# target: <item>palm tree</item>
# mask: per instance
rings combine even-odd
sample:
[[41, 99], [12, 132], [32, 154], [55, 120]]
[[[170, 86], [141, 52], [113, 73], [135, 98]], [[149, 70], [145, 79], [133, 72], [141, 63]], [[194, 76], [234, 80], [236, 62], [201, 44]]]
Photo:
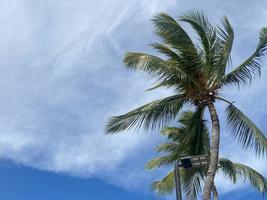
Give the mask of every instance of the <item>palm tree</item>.
[[[146, 166], [147, 169], [153, 169], [159, 167], [172, 165], [182, 157], [187, 156], [209, 154], [210, 148], [210, 142], [208, 130], [206, 123], [203, 119], [203, 113], [184, 112], [181, 116], [179, 120], [180, 127], [165, 127], [160, 133], [168, 138], [168, 142], [160, 145], [156, 148], [156, 151], [164, 154], [149, 161]], [[236, 163], [224, 158], [219, 158], [218, 170], [234, 183], [238, 181], [249, 181], [251, 185], [264, 194], [267, 190], [267, 183], [265, 178], [260, 173], [249, 167], [240, 163]], [[183, 185], [183, 188], [186, 199], [191, 200], [197, 199], [198, 194], [202, 191], [203, 184], [205, 180], [207, 168], [206, 166], [201, 166], [188, 169], [179, 168]], [[151, 188], [160, 194], [170, 193], [175, 189], [174, 172], [172, 168], [165, 177], [160, 180], [153, 183]], [[213, 191], [213, 198], [218, 200], [218, 192], [214, 184]]]
[[[238, 87], [249, 84], [253, 80], [255, 76], [261, 72], [261, 60], [267, 48], [267, 28], [263, 28], [260, 32], [258, 45], [253, 53], [243, 62], [232, 70], [227, 70], [227, 67], [231, 64], [230, 57], [234, 36], [233, 28], [226, 16], [221, 19], [222, 26], [212, 26], [208, 21], [204, 14], [194, 11], [181, 16], [178, 22], [166, 13], [160, 13], [151, 20], [154, 22], [156, 33], [162, 39], [161, 43], [155, 43], [151, 46], [164, 55], [162, 58], [148, 54], [131, 52], [126, 54], [124, 61], [127, 68], [134, 70], [139, 70], [147, 72], [151, 77], [156, 78], [157, 84], [150, 90], [162, 87], [169, 88], [173, 88], [175, 93], [171, 96], [151, 102], [122, 115], [112, 117], [109, 121], [106, 128], [106, 133], [115, 133], [129, 129], [134, 127], [148, 129], [154, 129], [159, 128], [167, 122], [176, 118], [180, 110], [185, 106], [193, 106], [198, 110], [202, 110], [208, 108], [211, 118], [212, 124], [210, 156], [210, 162], [205, 183], [203, 195], [203, 200], [209, 200], [211, 193], [218, 164], [218, 160], [220, 136], [220, 129], [219, 120], [214, 103], [218, 101], [222, 101], [228, 104], [226, 111], [229, 125], [233, 128], [232, 133], [245, 149], [254, 149], [258, 155], [266, 154], [267, 148], [267, 141], [264, 135], [251, 120], [230, 101], [224, 99], [221, 95], [222, 90], [230, 86]], [[189, 23], [198, 36], [198, 43], [194, 43], [187, 33], [179, 24], [179, 21]]]

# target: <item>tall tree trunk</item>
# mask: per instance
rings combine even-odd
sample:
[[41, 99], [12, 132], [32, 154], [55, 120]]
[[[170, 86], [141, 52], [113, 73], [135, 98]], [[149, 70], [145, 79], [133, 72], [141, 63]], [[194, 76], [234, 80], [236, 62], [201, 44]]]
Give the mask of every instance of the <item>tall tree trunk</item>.
[[203, 200], [210, 200], [211, 196], [211, 192], [213, 191], [214, 185], [214, 180], [218, 164], [219, 151], [220, 133], [219, 119], [218, 118], [214, 104], [211, 102], [209, 102], [208, 105], [209, 110], [211, 118], [212, 124], [212, 135], [211, 142], [210, 157], [210, 161], [208, 169], [206, 181], [204, 187], [203, 196]]
[[218, 200], [218, 193], [215, 185], [214, 184], [213, 191], [213, 200]]

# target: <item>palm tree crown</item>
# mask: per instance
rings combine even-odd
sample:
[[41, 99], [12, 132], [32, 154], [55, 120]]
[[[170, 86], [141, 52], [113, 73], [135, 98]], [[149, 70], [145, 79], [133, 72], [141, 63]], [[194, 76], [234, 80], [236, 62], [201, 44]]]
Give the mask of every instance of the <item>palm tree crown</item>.
[[[244, 61], [238, 66], [227, 72], [227, 68], [231, 63], [230, 55], [234, 38], [234, 31], [227, 17], [223, 17], [221, 20], [222, 25], [217, 27], [211, 25], [205, 15], [197, 11], [193, 11], [181, 16], [177, 22], [174, 18], [165, 13], [161, 13], [155, 16], [152, 20], [155, 26], [156, 33], [162, 40], [161, 42], [152, 44], [153, 48], [160, 52], [163, 56], [159, 57], [144, 53], [139, 53], [131, 52], [126, 54], [124, 61], [127, 68], [146, 72], [152, 77], [157, 79], [156, 85], [150, 89], [155, 89], [160, 87], [173, 88], [175, 93], [171, 96], [151, 102], [122, 115], [112, 117], [106, 127], [106, 133], [114, 133], [126, 130], [133, 127], [149, 129], [159, 128], [167, 122], [176, 118], [179, 112], [184, 106], [189, 105], [195, 107], [196, 111], [208, 108], [211, 116], [212, 126], [210, 156], [210, 164], [209, 166], [203, 194], [203, 199], [208, 200], [213, 187], [214, 177], [217, 169], [219, 152], [220, 130], [219, 120], [214, 103], [217, 100], [226, 102], [228, 105], [226, 111], [228, 122], [233, 131], [232, 132], [234, 136], [241, 144], [244, 148], [249, 149], [253, 148], [258, 155], [267, 155], [267, 140], [265, 136], [250, 119], [231, 102], [221, 97], [221, 91], [228, 86], [233, 86], [238, 87], [249, 84], [253, 80], [255, 76], [261, 72], [261, 60], [267, 48], [267, 28], [264, 28], [260, 31], [258, 44], [254, 52]], [[179, 22], [183, 22], [188, 23], [197, 34], [199, 43], [195, 43], [180, 25]]]
[[[229, 85], [236, 86], [245, 85], [251, 82], [256, 74], [260, 74], [261, 66], [261, 59], [267, 48], [267, 28], [263, 28], [260, 32], [259, 38], [259, 42], [254, 52], [241, 64], [229, 73], [226, 73], [226, 69], [229, 64], [230, 57], [234, 36], [233, 30], [226, 16], [222, 18], [222, 27], [215, 28], [210, 25], [204, 15], [198, 12], [191, 12], [179, 18], [180, 20], [189, 23], [199, 36], [201, 42], [199, 46], [194, 45], [191, 39], [181, 26], [170, 16], [165, 13], [161, 13], [152, 19], [156, 28], [156, 33], [162, 38], [163, 42], [151, 45], [168, 58], [164, 59], [155, 56], [143, 53], [127, 53], [124, 60], [127, 68], [148, 72], [152, 76], [158, 79], [158, 84], [150, 89], [155, 89], [159, 87], [176, 88], [176, 94], [144, 105], [125, 114], [111, 118], [106, 128], [106, 133], [116, 133], [133, 127], [156, 128], [162, 125], [169, 120], [174, 119], [185, 104], [192, 104], [199, 108], [205, 106], [210, 101], [220, 100], [225, 101], [220, 96], [220, 91]], [[230, 101], [226, 101], [229, 105], [226, 110], [229, 123], [234, 128], [234, 132], [237, 139], [242, 142], [244, 147], [255, 147], [258, 153], [265, 153], [267, 149], [267, 143], [264, 136], [251, 120], [247, 117], [235, 106]]]

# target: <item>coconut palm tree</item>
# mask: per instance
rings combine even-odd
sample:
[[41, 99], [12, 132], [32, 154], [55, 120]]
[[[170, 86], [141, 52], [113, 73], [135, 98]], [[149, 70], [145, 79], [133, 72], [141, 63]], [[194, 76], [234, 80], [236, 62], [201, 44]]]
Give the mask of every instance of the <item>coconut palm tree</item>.
[[[203, 119], [203, 113], [184, 112], [179, 119], [180, 127], [165, 127], [160, 133], [168, 138], [168, 142], [159, 145], [156, 149], [156, 151], [164, 154], [149, 161], [146, 166], [147, 169], [153, 169], [159, 167], [172, 165], [182, 157], [187, 156], [209, 154], [210, 148], [210, 142], [208, 130], [206, 123]], [[224, 158], [219, 158], [218, 171], [224, 174], [224, 176], [234, 183], [238, 181], [247, 181], [258, 190], [264, 194], [267, 190], [267, 183], [265, 178], [260, 173], [249, 167], [240, 163], [236, 163]], [[183, 185], [183, 189], [186, 199], [191, 200], [197, 199], [198, 194], [202, 191], [203, 184], [207, 175], [207, 166], [203, 166], [199, 167], [195, 167], [188, 169], [179, 168]], [[172, 168], [165, 177], [158, 181], [152, 183], [152, 189], [156, 191], [159, 194], [171, 193], [175, 189], [174, 172]], [[214, 184], [213, 191], [213, 199], [218, 199], [218, 192]]]
[[[239, 87], [244, 85], [248, 85], [261, 71], [261, 60], [267, 48], [267, 28], [264, 28], [260, 31], [258, 44], [254, 52], [238, 66], [227, 71], [227, 67], [231, 65], [230, 57], [234, 36], [233, 28], [226, 16], [221, 19], [222, 26], [212, 26], [208, 21], [204, 14], [194, 11], [181, 16], [177, 21], [166, 13], [160, 13], [152, 19], [155, 26], [156, 33], [162, 40], [161, 42], [152, 44], [152, 47], [164, 55], [159, 57], [144, 53], [137, 53], [133, 52], [127, 53], [124, 59], [124, 63], [128, 69], [144, 71], [157, 80], [155, 86], [149, 89], [156, 89], [160, 87], [173, 88], [175, 93], [171, 96], [151, 102], [122, 115], [112, 117], [109, 121], [106, 127], [106, 133], [115, 133], [129, 129], [134, 127], [148, 129], [155, 129], [160, 127], [167, 122], [176, 118], [180, 110], [185, 106], [194, 106], [196, 110], [208, 108], [211, 118], [212, 129], [211, 136], [210, 161], [204, 188], [203, 197], [204, 200], [209, 200], [211, 193], [218, 164], [218, 160], [220, 136], [220, 129], [219, 120], [214, 103], [218, 101], [228, 103], [226, 111], [229, 125], [233, 128], [232, 133], [245, 149], [254, 149], [258, 155], [262, 155], [266, 154], [267, 148], [267, 141], [265, 136], [250, 119], [231, 102], [222, 97], [221, 92], [228, 87]], [[196, 33], [198, 40], [194, 41], [180, 25], [180, 22], [188, 23]]]

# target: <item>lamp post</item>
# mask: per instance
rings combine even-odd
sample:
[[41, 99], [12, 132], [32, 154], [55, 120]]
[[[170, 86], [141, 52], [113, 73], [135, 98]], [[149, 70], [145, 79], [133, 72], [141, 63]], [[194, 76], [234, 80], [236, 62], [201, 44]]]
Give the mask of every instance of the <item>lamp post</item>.
[[181, 158], [180, 160], [175, 163], [175, 167], [174, 172], [175, 180], [176, 196], [176, 200], [182, 200], [181, 184], [180, 179], [179, 167], [182, 167], [186, 169], [199, 166], [206, 165], [208, 164], [208, 156], [206, 155], [200, 155], [198, 156], [190, 156]]
[[179, 166], [181, 166], [179, 162], [177, 161], [175, 164], [174, 174], [175, 182], [176, 196], [176, 200], [182, 200], [182, 196], [181, 187], [180, 177]]

